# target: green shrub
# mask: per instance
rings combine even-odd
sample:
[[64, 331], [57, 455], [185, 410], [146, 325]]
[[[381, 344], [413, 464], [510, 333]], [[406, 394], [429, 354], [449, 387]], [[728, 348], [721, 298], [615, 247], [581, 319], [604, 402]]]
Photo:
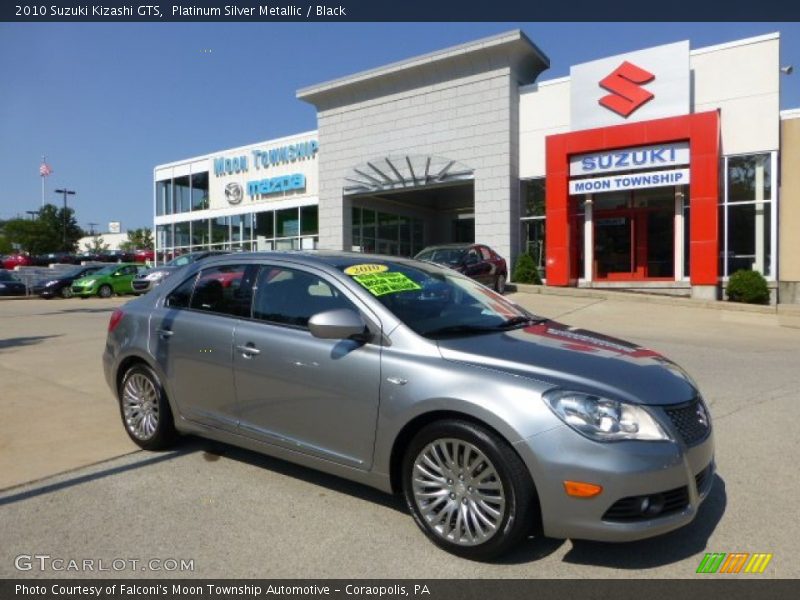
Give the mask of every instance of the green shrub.
[[770, 296], [766, 280], [761, 274], [755, 271], [743, 270], [738, 270], [730, 276], [727, 288], [727, 296], [730, 301], [755, 304], [765, 304], [769, 302]]
[[518, 258], [513, 273], [513, 281], [517, 283], [542, 285], [542, 280], [534, 262], [533, 257], [529, 254], [521, 254]]

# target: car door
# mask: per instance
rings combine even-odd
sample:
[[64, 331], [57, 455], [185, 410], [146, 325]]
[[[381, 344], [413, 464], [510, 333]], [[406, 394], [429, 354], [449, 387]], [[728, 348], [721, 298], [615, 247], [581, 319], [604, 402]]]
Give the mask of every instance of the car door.
[[[307, 328], [310, 316], [326, 310], [347, 308], [369, 315], [368, 309], [357, 298], [342, 291], [325, 276], [310, 269], [273, 265], [262, 265], [256, 288], [252, 319], [240, 322], [235, 332], [233, 362], [239, 406], [240, 430], [243, 435], [320, 458], [360, 469], [371, 467], [380, 385], [380, 332], [376, 325], [374, 342], [362, 343], [351, 340], [332, 340], [315, 338]], [[373, 315], [370, 321], [377, 325], [378, 321]]]
[[166, 376], [165, 383], [171, 396], [178, 406], [182, 416], [191, 421], [234, 432], [238, 424], [237, 408], [232, 365], [232, 351], [234, 331], [239, 317], [243, 314], [249, 314], [253, 280], [258, 266], [239, 263], [232, 263], [207, 268], [187, 279], [171, 292], [153, 312], [150, 321], [149, 350]]
[[130, 293], [132, 291], [131, 282], [137, 271], [136, 266], [130, 265], [124, 265], [117, 269], [112, 276], [112, 286], [115, 293], [120, 294]]

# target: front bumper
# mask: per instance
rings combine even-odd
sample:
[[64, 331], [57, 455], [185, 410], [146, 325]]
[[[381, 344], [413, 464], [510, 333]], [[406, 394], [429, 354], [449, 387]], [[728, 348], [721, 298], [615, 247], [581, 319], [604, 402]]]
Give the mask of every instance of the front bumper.
[[131, 285], [134, 293], [141, 294], [145, 293], [149, 291], [154, 287], [152, 281], [148, 280], [133, 280]]
[[[701, 442], [689, 448], [681, 440], [657, 442], [629, 441], [603, 443], [589, 440], [565, 425], [516, 443], [515, 447], [531, 471], [539, 496], [544, 534], [550, 537], [618, 542], [642, 539], [666, 533], [690, 523], [712, 487], [715, 473], [713, 431]], [[638, 506], [639, 497], [654, 497], [667, 498], [665, 510], [656, 516], [633, 515], [620, 511], [620, 507]], [[602, 493], [592, 498], [569, 497], [564, 490], [564, 480], [592, 483], [603, 487]]]

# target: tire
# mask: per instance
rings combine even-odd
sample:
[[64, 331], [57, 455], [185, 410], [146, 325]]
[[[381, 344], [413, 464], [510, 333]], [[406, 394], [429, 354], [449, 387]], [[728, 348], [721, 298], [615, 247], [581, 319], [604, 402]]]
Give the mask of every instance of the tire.
[[494, 288], [497, 293], [503, 294], [505, 290], [506, 284], [506, 277], [505, 273], [499, 273], [495, 280]]
[[68, 299], [73, 297], [73, 293], [70, 286], [66, 286], [62, 288], [60, 292], [60, 296], [65, 299]]
[[113, 295], [113, 291], [110, 285], [106, 284], [102, 284], [98, 290], [98, 296], [102, 298], [109, 298]]
[[[526, 467], [507, 442], [480, 425], [461, 420], [447, 420], [432, 423], [418, 432], [407, 448], [402, 467], [403, 494], [416, 523], [435, 544], [451, 553], [473, 560], [490, 560], [508, 551], [530, 531], [538, 514], [534, 484]], [[472, 464], [471, 476], [463, 467]]]
[[165, 392], [157, 375], [151, 368], [143, 364], [138, 364], [131, 367], [126, 371], [119, 389], [119, 398], [120, 412], [124, 428], [134, 443], [146, 450], [160, 450], [168, 448], [173, 444], [177, 436], [171, 411]]

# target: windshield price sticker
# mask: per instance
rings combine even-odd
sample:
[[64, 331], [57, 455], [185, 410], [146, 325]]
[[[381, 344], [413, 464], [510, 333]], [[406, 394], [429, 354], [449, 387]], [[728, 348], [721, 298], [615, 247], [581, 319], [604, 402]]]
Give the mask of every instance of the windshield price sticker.
[[353, 279], [375, 296], [380, 296], [392, 293], [407, 291], [420, 290], [421, 286], [416, 283], [404, 274], [399, 272], [378, 272], [359, 275], [354, 275]]
[[351, 265], [344, 270], [344, 273], [351, 276], [361, 275], [373, 273], [378, 273], [388, 271], [389, 266], [378, 264], [358, 264], [356, 265]]

